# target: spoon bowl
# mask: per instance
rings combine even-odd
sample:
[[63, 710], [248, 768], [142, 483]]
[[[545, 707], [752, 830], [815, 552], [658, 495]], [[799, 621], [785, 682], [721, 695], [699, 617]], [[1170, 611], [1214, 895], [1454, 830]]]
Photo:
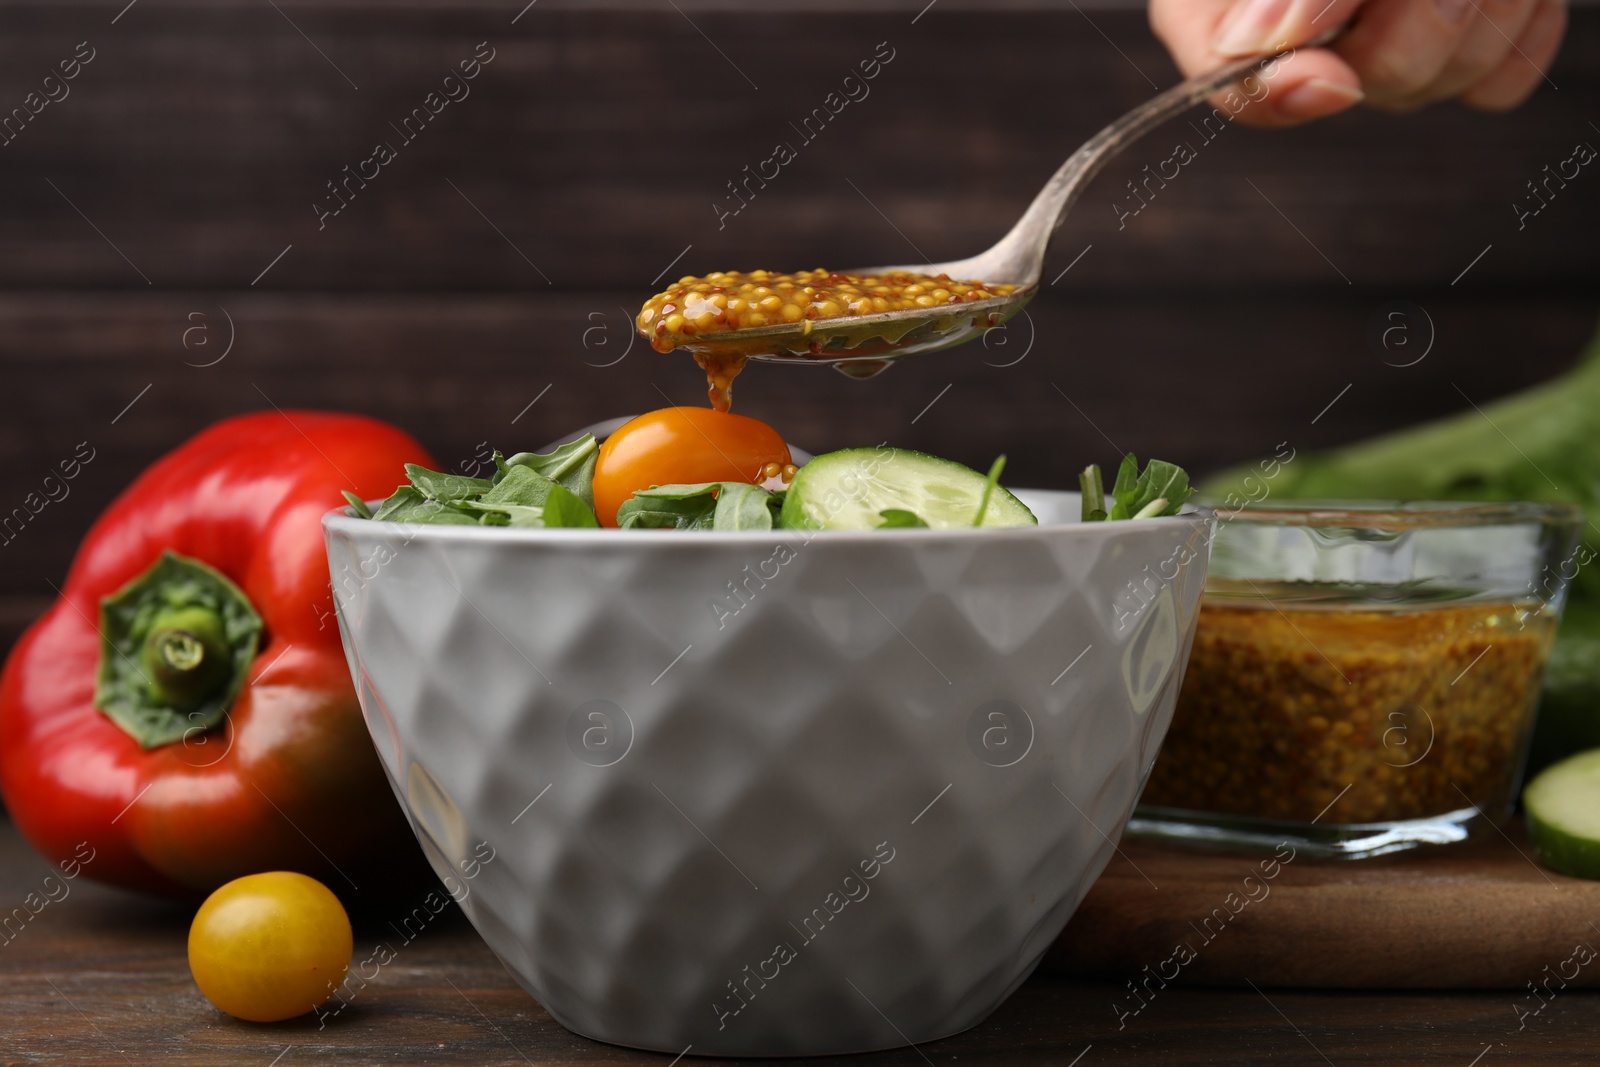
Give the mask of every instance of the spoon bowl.
[[[851, 377], [868, 378], [881, 371], [894, 360], [910, 354], [953, 347], [978, 337], [1012, 317], [1036, 295], [1037, 283], [985, 300], [911, 311], [895, 311], [761, 327], [710, 335], [679, 346], [696, 354], [721, 359], [742, 356], [757, 361], [830, 365]], [[919, 267], [907, 268], [926, 273], [930, 268]]]

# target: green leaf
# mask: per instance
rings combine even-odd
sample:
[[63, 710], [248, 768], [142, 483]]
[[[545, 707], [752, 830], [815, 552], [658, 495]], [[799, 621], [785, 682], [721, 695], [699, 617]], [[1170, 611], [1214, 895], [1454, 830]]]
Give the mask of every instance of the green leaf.
[[710, 482], [689, 484], [672, 484], [636, 491], [631, 499], [619, 508], [618, 523], [623, 528], [656, 528], [738, 530], [767, 530], [775, 527], [778, 514], [773, 494], [754, 484], [735, 482]]
[[489, 489], [492, 484], [489, 480], [430, 470], [416, 464], [405, 464], [405, 471], [412, 484], [428, 499], [446, 503], [476, 498]]
[[707, 482], [709, 483], [673, 484], [653, 486], [647, 489], [635, 491], [634, 496], [656, 499], [682, 500], [716, 493], [725, 484], [720, 482]]
[[915, 513], [904, 509], [882, 509], [878, 515], [885, 521], [876, 528], [879, 529], [916, 528], [928, 528], [928, 523]]
[[1131, 517], [1132, 511], [1126, 506], [1125, 501], [1131, 500], [1137, 483], [1138, 463], [1134, 454], [1130, 452], [1124, 458], [1119, 468], [1118, 475], [1112, 491], [1113, 504], [1107, 516], [1112, 520], [1127, 519]]
[[592, 508], [576, 493], [525, 466], [508, 466], [499, 482], [476, 502], [464, 502], [460, 505], [482, 513], [487, 523], [497, 525], [579, 528], [594, 528], [600, 525]]
[[506, 460], [495, 452], [496, 473], [493, 479], [481, 479], [434, 471], [412, 464], [405, 467], [412, 484], [399, 487], [371, 517], [395, 522], [526, 527], [598, 527], [592, 505], [592, 474], [597, 447], [592, 437], [587, 435], [548, 454], [523, 453]]
[[769, 530], [773, 528], [773, 514], [770, 505], [771, 494], [759, 486], [750, 483], [721, 483], [713, 519], [713, 530]]
[[1138, 479], [1130, 497], [1119, 497], [1119, 505], [1125, 506], [1130, 518], [1146, 518], [1177, 514], [1192, 493], [1186, 472], [1181, 468], [1168, 462], [1151, 459]]
[[[442, 506], [447, 511], [453, 510], [479, 525], [492, 526], [541, 527], [545, 524], [543, 517], [544, 509], [540, 506], [509, 503], [489, 504], [479, 501], [463, 501], [454, 505]], [[433, 521], [455, 522], [454, 518]]]
[[630, 500], [621, 505], [618, 512], [618, 525], [622, 528], [668, 528], [686, 530], [714, 528], [717, 503], [714, 496], [724, 483], [713, 482], [690, 484], [669, 484], [636, 491]]
[[1083, 492], [1084, 521], [1097, 521], [1093, 516], [1098, 512], [1111, 520], [1143, 519], [1178, 514], [1193, 492], [1186, 472], [1175, 464], [1155, 459], [1150, 460], [1141, 474], [1138, 469], [1138, 461], [1132, 452], [1122, 462], [1112, 494], [1114, 499], [1108, 513], [1104, 513], [1105, 502], [1103, 495], [1097, 502], [1094, 498], [1099, 482], [1099, 468], [1092, 466], [1080, 474], [1080, 486]]
[[593, 508], [576, 493], [558, 484], [552, 484], [543, 507], [543, 526], [557, 528], [598, 528], [600, 524]]
[[713, 528], [716, 500], [708, 494], [677, 498], [649, 496], [637, 491], [634, 496], [619, 507], [617, 516], [618, 526], [623, 529], [644, 528], [659, 528], [688, 530]]
[[343, 491], [342, 494], [349, 504], [356, 516], [365, 519], [373, 519], [373, 513], [364, 500], [356, 494], [349, 491]]
[[1118, 474], [1113, 490], [1113, 496], [1120, 497], [1132, 491], [1137, 481], [1138, 471], [1138, 462], [1134, 453], [1130, 452], [1125, 455], [1119, 467]]
[[585, 434], [573, 441], [563, 444], [548, 454], [518, 453], [506, 460], [496, 451], [495, 460], [498, 472], [495, 481], [497, 485], [513, 468], [522, 467], [531, 470], [575, 493], [592, 509], [593, 505], [592, 479], [599, 446], [592, 434]]
[[392, 521], [397, 514], [425, 501], [423, 494], [413, 486], [406, 484], [398, 487], [379, 507], [372, 517], [379, 521]]
[[537, 507], [543, 507], [549, 495], [560, 486], [549, 478], [526, 466], [516, 465], [509, 468], [493, 486], [478, 499], [481, 504], [507, 504]]
[[1003, 453], [993, 462], [987, 476], [972, 527], [981, 527], [993, 492], [998, 483], [1001, 472], [1005, 465], [1006, 457]]
[[1097, 464], [1091, 464], [1079, 475], [1080, 489], [1082, 500], [1082, 522], [1102, 521], [1106, 518], [1105, 499], [1101, 470]]
[[593, 435], [587, 433], [569, 442], [561, 445], [549, 453], [543, 454], [527, 452], [518, 453], [503, 461], [505, 466], [525, 466], [554, 480], [558, 481], [580, 469], [588, 458], [596, 454], [599, 446]]
[[400, 510], [389, 517], [389, 521], [413, 524], [449, 524], [472, 525], [479, 524], [479, 517], [467, 510], [462, 510], [471, 506], [473, 502], [463, 502], [459, 504], [447, 504], [435, 501], [423, 500]]

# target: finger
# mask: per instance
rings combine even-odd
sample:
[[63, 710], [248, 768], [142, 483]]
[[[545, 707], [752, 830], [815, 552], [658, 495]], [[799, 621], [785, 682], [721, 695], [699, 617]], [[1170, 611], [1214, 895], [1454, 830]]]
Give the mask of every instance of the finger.
[[1439, 78], [1467, 35], [1473, 14], [1472, 0], [1375, 0], [1362, 8], [1353, 27], [1332, 47], [1355, 69], [1368, 101], [1378, 106], [1393, 107], [1405, 106]]
[[1434, 83], [1413, 99], [1414, 105], [1455, 98], [1496, 70], [1514, 50], [1514, 43], [1529, 23], [1539, 0], [1471, 0], [1474, 11], [1465, 37], [1454, 55]]
[[1274, 128], [1293, 126], [1350, 108], [1363, 99], [1359, 78], [1346, 62], [1331, 51], [1319, 49], [1302, 50], [1212, 97], [1212, 103], [1247, 125]]
[[1232, 57], [1271, 52], [1302, 44], [1348, 20], [1362, 4], [1362, 0], [1242, 0], [1232, 8], [1218, 26], [1209, 46], [1214, 55]]
[[[1326, 50], [1301, 50], [1268, 68], [1254, 81], [1247, 81], [1216, 93], [1210, 102], [1226, 117], [1257, 126], [1290, 126], [1342, 110], [1361, 100], [1360, 80], [1345, 62]], [[1210, 47], [1220, 25], [1252, 0], [1231, 4], [1223, 0], [1151, 0], [1150, 24], [1185, 75], [1192, 75], [1219, 67], [1227, 58]], [[1346, 17], [1361, 0], [1313, 0], [1300, 6], [1299, 20], [1314, 34]], [[1267, 13], [1280, 23], [1285, 10]]]
[[1516, 47], [1496, 69], [1462, 94], [1462, 100], [1471, 106], [1488, 111], [1505, 111], [1520, 105], [1546, 78], [1545, 72], [1559, 48], [1567, 23], [1567, 6], [1559, 0], [1542, 0], [1516, 43]]
[[[1150, 0], [1149, 17], [1152, 30], [1165, 45], [1186, 77], [1218, 68], [1225, 59], [1252, 53], [1264, 54], [1299, 45], [1349, 18], [1363, 0]], [[1261, 46], [1238, 51], [1220, 50], [1215, 46], [1219, 37], [1246, 33], [1259, 37]]]

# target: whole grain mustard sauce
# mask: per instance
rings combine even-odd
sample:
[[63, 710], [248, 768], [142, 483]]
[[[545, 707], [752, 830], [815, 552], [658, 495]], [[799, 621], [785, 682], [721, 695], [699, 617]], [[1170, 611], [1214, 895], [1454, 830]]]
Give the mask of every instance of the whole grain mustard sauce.
[[1490, 813], [1509, 802], [1556, 623], [1535, 605], [1471, 603], [1380, 611], [1325, 607], [1220, 604], [1208, 601], [1202, 605], [1196, 636], [1172, 724], [1142, 799], [1142, 804], [1268, 818], [1344, 823], [1378, 822], [1438, 815], [1476, 804]]
[[[887, 272], [876, 276], [818, 270], [794, 273], [717, 271], [703, 277], [687, 276], [646, 302], [636, 320], [637, 327], [657, 351], [668, 352], [681, 345], [718, 334], [753, 329], [974, 302], [1011, 294], [1017, 287], [1011, 284], [993, 285], [907, 272]], [[744, 355], [695, 355], [706, 373], [713, 408], [726, 412], [731, 406], [731, 384], [746, 362]]]

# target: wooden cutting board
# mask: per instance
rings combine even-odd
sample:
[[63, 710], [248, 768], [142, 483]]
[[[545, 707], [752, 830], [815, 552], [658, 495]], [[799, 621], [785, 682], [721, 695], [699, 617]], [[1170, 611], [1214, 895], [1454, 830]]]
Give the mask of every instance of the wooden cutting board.
[[1125, 840], [1047, 957], [1046, 969], [1159, 989], [1162, 982], [1339, 988], [1501, 988], [1524, 991], [1536, 1007], [1529, 983], [1551, 992], [1600, 983], [1600, 882], [1567, 878], [1536, 865], [1519, 820], [1499, 834], [1492, 830], [1459, 845], [1427, 847], [1368, 860], [1315, 860], [1305, 856], [1217, 853]]

